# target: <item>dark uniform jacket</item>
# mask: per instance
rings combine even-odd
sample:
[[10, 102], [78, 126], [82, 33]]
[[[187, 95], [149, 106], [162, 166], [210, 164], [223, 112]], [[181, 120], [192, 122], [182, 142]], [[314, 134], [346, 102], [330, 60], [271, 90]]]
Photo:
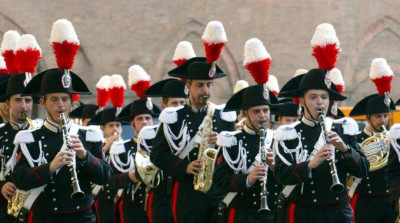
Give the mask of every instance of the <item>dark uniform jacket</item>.
[[388, 188], [390, 188], [390, 192], [393, 196], [394, 202], [397, 207], [399, 197], [400, 195], [400, 157], [400, 124], [396, 124], [391, 127], [389, 135], [390, 137], [390, 147], [388, 163], [386, 169], [385, 177]]
[[[179, 158], [179, 149], [183, 149], [194, 137], [207, 113], [207, 107], [199, 110], [186, 106], [175, 108], [168, 108], [164, 109], [159, 118], [161, 122], [159, 129], [153, 143], [152, 151], [150, 156], [151, 162], [161, 169], [165, 171], [175, 179], [179, 184], [176, 197], [171, 199], [178, 201], [173, 209], [180, 211], [175, 212], [183, 218], [178, 217], [180, 221], [189, 221], [190, 218], [197, 218], [200, 222], [209, 208], [212, 206], [216, 206], [223, 196], [223, 193], [215, 190], [214, 186], [209, 190], [207, 194], [194, 190], [193, 182], [195, 177], [186, 173], [186, 168], [189, 163], [198, 159], [198, 144], [200, 140], [191, 147], [192, 149], [186, 157]], [[215, 108], [212, 118], [212, 131], [216, 132], [220, 132], [224, 130], [230, 131], [234, 131], [234, 122], [236, 118], [236, 112], [222, 112], [220, 108]]]
[[[134, 213], [135, 217], [146, 218], [145, 207], [146, 185], [141, 182], [135, 183], [130, 179], [129, 175], [129, 171], [135, 171], [134, 158], [136, 154], [137, 150], [137, 144], [134, 139], [130, 139], [122, 142], [115, 142], [112, 146], [110, 150], [110, 155], [111, 163], [116, 174], [114, 180], [114, 184], [117, 189], [122, 189], [122, 192], [120, 200], [116, 208], [121, 212], [122, 207], [122, 213], [126, 219], [123, 221], [132, 221], [128, 212]], [[133, 162], [132, 169], [128, 168], [128, 164], [124, 166], [120, 164], [126, 164]], [[140, 179], [136, 171], [135, 172], [136, 179]], [[116, 160], [117, 156], [121, 160], [119, 161]], [[119, 150], [119, 152], [115, 151]]]
[[[362, 179], [356, 190], [356, 192], [362, 195], [371, 196], [375, 196], [390, 195], [389, 190], [390, 189], [386, 186], [385, 179], [386, 166], [382, 168], [371, 172], [369, 172], [368, 176]], [[361, 143], [366, 139], [368, 138], [374, 134], [366, 129], [363, 130], [365, 131], [359, 132], [361, 133], [357, 135], [357, 139], [358, 143]]]
[[[220, 134], [219, 138], [225, 138], [223, 143], [218, 140], [218, 143], [222, 148], [217, 160], [217, 168], [214, 176], [214, 180], [217, 187], [224, 191], [231, 192], [238, 192], [237, 194], [229, 206], [229, 208], [234, 208], [238, 213], [239, 211], [250, 213], [257, 215], [260, 207], [261, 198], [260, 194], [262, 190], [261, 181], [257, 181], [248, 188], [247, 179], [251, 168], [260, 163], [260, 158], [258, 157], [256, 162], [256, 157], [259, 153], [260, 139], [260, 135], [252, 130], [245, 127], [244, 129], [229, 137], [223, 136], [224, 133]], [[267, 195], [268, 206], [272, 213], [274, 213], [277, 198], [283, 186], [277, 184], [272, 171], [271, 168], [268, 168], [267, 185], [268, 197]], [[268, 148], [272, 148], [273, 142], [273, 130], [267, 130], [266, 145]], [[242, 162], [242, 166], [238, 164]], [[235, 171], [232, 167], [236, 169]]]
[[[314, 151], [314, 146], [321, 147], [325, 144], [325, 139], [319, 140], [321, 133], [321, 128], [319, 124], [310, 121], [303, 118], [302, 121], [291, 125], [282, 126], [276, 131], [275, 136], [277, 140], [275, 144], [277, 154], [275, 158], [276, 164], [274, 173], [278, 182], [284, 185], [297, 185], [290, 195], [291, 202], [308, 205], [327, 205], [344, 202], [347, 202], [347, 191], [345, 190], [339, 193], [334, 193], [330, 191], [332, 180], [328, 162], [324, 162], [319, 166], [311, 171], [308, 170], [308, 156]], [[358, 130], [358, 126], [354, 120], [349, 118], [337, 120], [332, 124], [331, 131], [335, 132], [339, 135], [350, 150], [350, 156], [347, 157], [337, 149], [335, 149], [336, 166], [339, 179], [342, 184], [346, 183], [347, 172], [357, 177], [366, 177], [369, 169], [369, 163], [356, 141], [356, 134]], [[327, 122], [333, 120], [326, 118]]]
[[[35, 201], [31, 210], [35, 212], [48, 213], [71, 213], [83, 211], [91, 207], [93, 202], [93, 197], [91, 194], [91, 182], [101, 185], [106, 183], [110, 177], [111, 173], [111, 167], [102, 158], [102, 134], [100, 129], [79, 126], [78, 134], [79, 138], [87, 152], [86, 158], [82, 160], [76, 158], [76, 167], [80, 188], [85, 193], [85, 197], [81, 200], [72, 200], [71, 195], [73, 191], [71, 184], [71, 175], [68, 166], [64, 166], [55, 173], [51, 174], [49, 168], [51, 162], [60, 150], [63, 144], [63, 134], [56, 124], [46, 120], [44, 124], [40, 129], [32, 131], [20, 131], [17, 135], [15, 141], [19, 144], [19, 148], [26, 146], [27, 151], [24, 151], [14, 170], [13, 175], [17, 188], [25, 191], [45, 185], [44, 193], [43, 191]], [[72, 125], [70, 121], [67, 125], [70, 131]], [[30, 162], [34, 164], [35, 167], [31, 167]]]

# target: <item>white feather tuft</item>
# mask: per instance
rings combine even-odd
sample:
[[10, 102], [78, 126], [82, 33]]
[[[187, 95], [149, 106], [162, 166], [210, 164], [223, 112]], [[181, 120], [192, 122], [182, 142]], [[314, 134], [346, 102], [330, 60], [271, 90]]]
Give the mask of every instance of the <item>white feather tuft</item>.
[[172, 124], [177, 122], [178, 118], [178, 116], [177, 111], [183, 108], [183, 106], [178, 106], [180, 107], [168, 107], [161, 111], [159, 118], [160, 122], [167, 124]]
[[28, 49], [32, 49], [37, 50], [41, 53], [39, 54], [42, 55], [42, 52], [40, 47], [36, 40], [36, 39], [33, 35], [29, 34], [23, 34], [19, 39], [17, 43], [15, 51], [21, 50], [25, 51]]
[[330, 75], [332, 82], [336, 85], [340, 85], [345, 86], [345, 83], [341, 72], [338, 68], [333, 68], [330, 72], [329, 71]]
[[270, 91], [278, 92], [278, 94], [280, 90], [277, 78], [273, 75], [269, 75], [269, 80], [268, 78], [267, 86]]
[[13, 52], [16, 48], [17, 43], [20, 37], [20, 35], [17, 31], [13, 30], [9, 30], [3, 35], [3, 39], [1, 45], [1, 53], [3, 53], [8, 50], [13, 50]]
[[304, 69], [297, 69], [293, 76], [294, 77], [304, 74], [308, 72], [308, 70]]
[[208, 23], [206, 27], [203, 35], [201, 39], [206, 42], [210, 44], [225, 43], [227, 42], [227, 37], [223, 26], [221, 22], [217, 21], [212, 21]]
[[138, 139], [142, 139], [147, 140], [154, 139], [156, 135], [156, 132], [158, 125], [153, 125], [151, 126], [144, 126], [140, 131], [138, 135]]
[[128, 71], [129, 75], [129, 81], [128, 79], [129, 86], [132, 86], [134, 84], [135, 84], [140, 81], [150, 81], [151, 79], [151, 78], [143, 68], [139, 65], [134, 65], [130, 67]]
[[369, 75], [371, 79], [375, 79], [377, 78], [394, 76], [394, 74], [392, 70], [388, 64], [385, 58], [374, 58], [371, 64], [370, 74]]
[[355, 120], [351, 118], [345, 117], [346, 118], [336, 119], [338, 120], [333, 120], [333, 123], [342, 124], [343, 130], [343, 134], [348, 135], [356, 135], [359, 131], [358, 125], [356, 121]]
[[338, 37], [336, 36], [336, 32], [333, 26], [334, 25], [332, 25], [328, 23], [325, 23], [318, 25], [314, 34], [311, 41], [311, 45], [314, 46], [324, 46], [328, 44], [331, 44], [336, 43], [337, 47], [340, 48], [340, 43]]
[[112, 78], [108, 75], [103, 75], [105, 76], [102, 76], [99, 80], [96, 85], [96, 88], [101, 89], [105, 89], [105, 90], [109, 89], [110, 82], [110, 78]]
[[244, 80], [238, 80], [235, 85], [233, 92], [233, 94], [234, 94], [243, 89], [249, 86], [248, 82]]
[[60, 19], [53, 23], [53, 24], [50, 36], [50, 43], [55, 42], [60, 42], [66, 41], [70, 43], [75, 43], [79, 45], [80, 43], [77, 35], [73, 26], [71, 22], [65, 19]]
[[187, 41], [183, 41], [179, 42], [176, 48], [175, 52], [173, 56], [173, 60], [186, 59], [190, 59], [194, 57], [196, 57], [196, 55], [193, 48], [191, 43]]
[[269, 53], [267, 51], [263, 44], [260, 40], [256, 38], [252, 38], [252, 39], [247, 40], [245, 44], [244, 55], [245, 58], [244, 59], [243, 65], [244, 65], [255, 62], [264, 60], [269, 58], [270, 60], [271, 58], [271, 57]]
[[5, 61], [3, 56], [0, 54], [0, 69], [7, 69]]
[[110, 89], [118, 87], [123, 87], [123, 89], [126, 89], [126, 85], [123, 78], [120, 74], [115, 74], [111, 75], [109, 82], [109, 89]]

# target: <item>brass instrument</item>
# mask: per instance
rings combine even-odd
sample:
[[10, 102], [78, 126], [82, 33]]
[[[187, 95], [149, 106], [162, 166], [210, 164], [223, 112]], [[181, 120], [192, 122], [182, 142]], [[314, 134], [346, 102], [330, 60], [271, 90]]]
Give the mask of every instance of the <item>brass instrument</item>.
[[203, 126], [201, 134], [201, 141], [198, 154], [198, 159], [202, 161], [202, 166], [200, 172], [194, 176], [194, 189], [202, 192], [206, 194], [211, 187], [214, 170], [214, 166], [216, 158], [218, 152], [214, 147], [209, 141], [209, 138], [212, 131], [212, 124], [213, 110], [209, 101], [206, 101], [208, 107], [208, 111], [205, 117], [203, 122]]
[[137, 170], [142, 180], [149, 188], [153, 188], [157, 187], [160, 182], [155, 182], [157, 178], [156, 177], [157, 173], [159, 172], [159, 168], [154, 165], [150, 160], [150, 157], [147, 151], [143, 149], [138, 149], [138, 150], [135, 155], [135, 161]]
[[260, 208], [257, 212], [270, 212], [267, 201], [268, 192], [267, 188], [268, 170], [268, 164], [266, 163], [267, 153], [266, 149], [265, 140], [267, 132], [265, 128], [265, 123], [263, 123], [260, 128], [260, 142], [259, 151], [260, 155], [261, 165], [265, 167], [267, 172], [265, 176], [261, 179], [260, 178], [262, 190], [261, 191], [261, 199]]
[[[328, 160], [332, 179], [332, 185], [330, 189], [332, 192], [336, 192], [336, 193], [340, 192], [344, 189], [344, 185], [340, 183], [340, 181], [338, 177], [337, 171], [335, 163], [335, 151], [333, 151], [332, 157]], [[323, 111], [321, 109], [318, 113], [320, 123], [322, 131], [325, 137], [325, 140], [326, 144], [330, 144], [330, 138], [325, 134], [326, 130], [325, 121], [325, 115]]]
[[68, 151], [72, 151], [74, 154], [73, 164], [68, 165], [71, 176], [72, 186], [73, 192], [71, 195], [71, 199], [76, 200], [80, 200], [84, 198], [86, 194], [82, 191], [81, 191], [77, 175], [76, 168], [75, 155], [75, 151], [71, 148], [69, 134], [67, 128], [66, 120], [65, 115], [64, 113], [60, 113], [61, 127], [63, 135], [64, 143], [66, 144], [67, 148]]
[[[17, 189], [15, 194], [9, 201], [8, 199], [7, 208], [7, 213], [12, 216], [17, 218], [21, 209], [22, 209], [24, 204], [30, 193], [30, 191], [25, 191], [18, 189]], [[35, 127], [32, 121], [29, 117], [30, 116], [28, 112], [24, 110], [23, 117], [25, 118], [29, 125], [29, 129], [34, 129]], [[5, 179], [5, 175], [6, 162], [5, 158], [1, 153], [0, 156], [2, 164], [0, 175], [1, 174], [3, 175], [3, 179]], [[11, 166], [10, 164], [10, 168], [12, 168]]]
[[385, 132], [375, 134], [375, 135], [369, 137], [363, 141], [360, 145], [370, 164], [370, 170], [371, 172], [377, 170], [378, 170], [386, 166], [388, 161], [388, 156], [390, 147], [387, 140], [387, 131], [384, 125], [382, 126]]

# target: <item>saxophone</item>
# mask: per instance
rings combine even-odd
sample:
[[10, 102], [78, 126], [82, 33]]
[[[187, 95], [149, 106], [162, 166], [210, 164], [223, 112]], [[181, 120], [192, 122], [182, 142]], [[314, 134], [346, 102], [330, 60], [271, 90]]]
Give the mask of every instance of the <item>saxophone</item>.
[[202, 192], [206, 194], [211, 187], [214, 170], [214, 166], [216, 158], [218, 152], [214, 147], [209, 141], [209, 138], [212, 131], [212, 124], [213, 110], [209, 101], [206, 101], [208, 108], [207, 114], [205, 117], [203, 122], [203, 126], [201, 134], [201, 141], [198, 154], [198, 159], [202, 161], [202, 166], [200, 172], [194, 176], [194, 189]]
[[[12, 216], [16, 218], [18, 217], [19, 213], [28, 197], [30, 193], [30, 191], [25, 191], [18, 189], [17, 189], [15, 194], [9, 201], [8, 199], [7, 208], [7, 213]], [[25, 118], [29, 125], [29, 129], [34, 129], [35, 127], [32, 121], [29, 117], [29, 114], [26, 110], [23, 115], [24, 119]], [[3, 167], [5, 171], [5, 159], [3, 159], [2, 162], [2, 175], [3, 173]]]

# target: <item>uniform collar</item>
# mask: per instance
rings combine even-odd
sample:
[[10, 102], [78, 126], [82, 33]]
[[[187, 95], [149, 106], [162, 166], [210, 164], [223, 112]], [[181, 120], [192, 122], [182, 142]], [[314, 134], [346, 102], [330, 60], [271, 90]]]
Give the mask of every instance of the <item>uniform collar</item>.
[[373, 135], [377, 134], [377, 132], [369, 130], [370, 129], [364, 128], [363, 132], [367, 135], [369, 136], [373, 136]]
[[207, 112], [208, 107], [207, 105], [202, 108], [199, 109], [195, 107], [190, 104], [189, 105], [189, 106], [192, 112], [196, 113], [200, 113]]
[[247, 133], [251, 135], [256, 135], [257, 134], [256, 131], [255, 131], [247, 126], [248, 125], [244, 125], [243, 130]]
[[24, 130], [28, 129], [29, 128], [29, 124], [28, 122], [22, 123], [24, 124], [19, 124], [14, 122], [10, 120], [9, 121], [10, 125], [13, 129], [17, 131]]
[[320, 124], [319, 123], [318, 121], [314, 121], [309, 119], [304, 116], [303, 116], [301, 120], [304, 124], [311, 127], [314, 127]]
[[[61, 126], [54, 122], [47, 119], [46, 119], [44, 123], [44, 126], [51, 131], [55, 133], [61, 132]], [[68, 130], [71, 126], [71, 123], [68, 119], [67, 121], [67, 128]]]

